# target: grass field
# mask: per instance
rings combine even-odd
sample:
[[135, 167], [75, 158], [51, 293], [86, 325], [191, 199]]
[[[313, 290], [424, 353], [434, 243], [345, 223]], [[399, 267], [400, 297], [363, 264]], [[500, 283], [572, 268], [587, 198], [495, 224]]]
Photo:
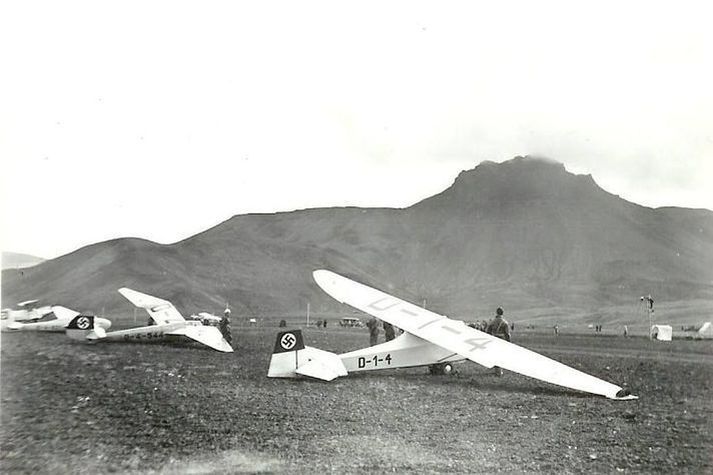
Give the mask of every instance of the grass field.
[[[543, 353], [569, 365], [630, 389], [640, 400], [624, 402], [574, 392], [510, 373], [498, 378], [476, 364], [462, 363], [454, 376], [430, 376], [424, 368], [354, 375], [328, 383], [306, 380], [277, 380], [265, 378], [277, 328], [233, 328], [237, 348], [234, 354], [222, 354], [190, 344], [77, 344], [60, 334], [2, 333], [0, 464], [1, 472], [58, 473], [152, 472], [166, 473], [297, 472], [482, 472], [505, 471], [572, 472], [713, 472], [713, 342], [705, 341], [651, 342], [645, 339], [608, 336], [515, 333], [514, 342]], [[367, 345], [366, 330], [333, 328], [327, 330], [305, 329], [306, 344], [339, 353]]]

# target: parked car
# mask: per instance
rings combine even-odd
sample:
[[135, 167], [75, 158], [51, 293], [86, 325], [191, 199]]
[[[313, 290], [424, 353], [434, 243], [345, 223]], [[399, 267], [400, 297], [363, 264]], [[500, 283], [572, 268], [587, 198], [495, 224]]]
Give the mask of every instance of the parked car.
[[359, 318], [351, 317], [345, 317], [340, 320], [339, 325], [345, 327], [363, 327], [364, 325]]

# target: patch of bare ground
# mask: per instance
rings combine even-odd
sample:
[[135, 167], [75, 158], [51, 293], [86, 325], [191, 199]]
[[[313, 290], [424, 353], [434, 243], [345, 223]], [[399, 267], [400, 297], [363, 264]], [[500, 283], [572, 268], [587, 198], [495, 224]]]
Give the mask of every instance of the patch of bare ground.
[[[642, 472], [711, 472], [713, 468], [713, 353], [710, 342], [677, 341], [657, 344], [644, 339], [607, 338], [516, 334], [515, 342], [534, 349], [574, 367], [631, 389], [641, 399], [624, 402], [574, 392], [507, 372], [500, 379], [475, 364], [463, 363], [454, 376], [429, 376], [424, 368], [355, 375], [328, 383], [305, 380], [273, 380], [265, 377], [277, 328], [234, 329], [238, 347], [234, 354], [223, 354], [188, 344], [78, 344], [58, 334], [2, 334], [0, 468], [3, 472], [48, 473], [97, 473], [364, 472]], [[304, 334], [308, 345], [342, 353], [368, 343], [366, 330], [308, 329]]]

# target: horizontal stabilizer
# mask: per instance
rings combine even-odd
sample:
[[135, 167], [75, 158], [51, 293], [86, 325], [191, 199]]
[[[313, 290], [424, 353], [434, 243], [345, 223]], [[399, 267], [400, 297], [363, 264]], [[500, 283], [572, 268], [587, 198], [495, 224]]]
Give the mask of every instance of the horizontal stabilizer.
[[347, 376], [347, 371], [338, 355], [314, 348], [309, 347], [309, 356], [311, 359], [297, 367], [295, 371], [298, 374], [326, 381], [330, 381], [340, 376]]
[[296, 369], [296, 373], [305, 376], [327, 381], [331, 381], [341, 375], [328, 365], [325, 365], [321, 360], [313, 360], [303, 365]]
[[63, 320], [70, 321], [80, 313], [62, 306], [52, 306], [52, 311], [59, 320]]

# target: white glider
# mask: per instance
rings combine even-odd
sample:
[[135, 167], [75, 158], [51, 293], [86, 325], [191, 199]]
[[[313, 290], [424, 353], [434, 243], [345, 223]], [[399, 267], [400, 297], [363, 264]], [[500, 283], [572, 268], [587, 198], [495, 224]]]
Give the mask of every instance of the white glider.
[[200, 312], [191, 316], [189, 319], [199, 321], [204, 325], [216, 325], [220, 323], [222, 319], [221, 317], [212, 314], [207, 312]]
[[122, 288], [118, 291], [137, 307], [145, 309], [155, 323], [154, 325], [133, 328], [111, 332], [106, 332], [95, 326], [95, 317], [87, 316], [79, 316], [75, 318], [67, 329], [67, 335], [74, 339], [94, 341], [158, 341], [177, 336], [186, 337], [221, 352], [233, 352], [233, 348], [223, 337], [220, 331], [216, 327], [205, 326], [199, 321], [185, 320], [178, 310], [168, 301], [126, 288]]
[[[2, 329], [8, 331], [34, 331], [57, 332], [64, 332], [67, 326], [79, 313], [73, 310], [60, 306], [51, 306], [51, 312], [44, 315], [40, 319], [35, 319], [27, 323], [16, 321], [10, 322]], [[105, 330], [111, 327], [111, 323], [108, 319], [96, 317], [95, 324]]]
[[315, 281], [323, 290], [336, 299], [404, 330], [404, 334], [389, 342], [339, 355], [304, 346], [300, 331], [279, 333], [268, 373], [268, 377], [295, 377], [303, 375], [329, 381], [350, 372], [431, 365], [432, 369], [449, 370], [453, 362], [467, 359], [488, 368], [497, 366], [527, 376], [557, 385], [618, 400], [637, 399], [628, 390], [570, 367], [527, 349], [467, 326], [461, 321], [453, 320], [326, 270], [318, 270], [313, 273]]
[[37, 307], [36, 304], [40, 301], [36, 299], [21, 302], [17, 304], [18, 309], [3, 309], [2, 319], [11, 322], [35, 322], [41, 319], [48, 314], [52, 312], [52, 307], [48, 306], [43, 306]]

